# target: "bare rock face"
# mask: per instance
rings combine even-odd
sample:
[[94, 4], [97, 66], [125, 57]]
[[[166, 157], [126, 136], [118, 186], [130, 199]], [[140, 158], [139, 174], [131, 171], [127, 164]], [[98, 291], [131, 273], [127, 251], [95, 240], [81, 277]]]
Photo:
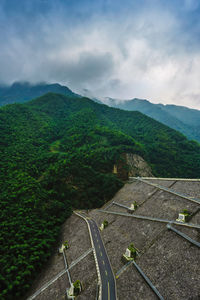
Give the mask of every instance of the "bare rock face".
[[131, 176], [136, 177], [134, 176], [149, 177], [154, 177], [152, 173], [152, 171], [150, 167], [147, 163], [141, 156], [134, 154], [130, 153], [126, 153], [126, 162], [129, 168], [129, 172], [128, 175]]
[[148, 177], [154, 177], [153, 175], [150, 167], [141, 156], [135, 154], [129, 153], [124, 153], [120, 155], [122, 156], [121, 157], [114, 166], [113, 169], [113, 173], [117, 175], [117, 177], [121, 179], [122, 180], [127, 180], [129, 176], [137, 177], [135, 176]]

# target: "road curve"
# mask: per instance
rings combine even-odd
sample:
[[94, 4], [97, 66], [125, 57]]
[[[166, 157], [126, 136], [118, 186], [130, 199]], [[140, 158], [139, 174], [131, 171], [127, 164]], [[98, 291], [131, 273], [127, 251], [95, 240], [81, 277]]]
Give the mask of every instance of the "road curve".
[[114, 275], [111, 266], [109, 259], [100, 235], [99, 229], [95, 221], [92, 219], [79, 211], [74, 213], [78, 215], [83, 218], [84, 218], [88, 225], [90, 230], [91, 237], [96, 255], [97, 262], [100, 275], [101, 285], [101, 300], [117, 300], [116, 284]]
[[91, 233], [93, 240], [94, 246], [96, 253], [101, 278], [102, 286], [102, 299], [105, 300], [115, 300], [117, 299], [116, 294], [116, 288], [115, 279], [107, 254], [100, 235], [99, 230], [94, 220], [87, 218], [90, 227]]

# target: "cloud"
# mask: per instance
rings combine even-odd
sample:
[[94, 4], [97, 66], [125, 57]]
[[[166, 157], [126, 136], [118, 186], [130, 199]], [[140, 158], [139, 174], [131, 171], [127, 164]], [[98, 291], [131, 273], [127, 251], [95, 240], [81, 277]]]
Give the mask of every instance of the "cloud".
[[[38, 0], [31, 0], [21, 1], [17, 8], [14, 0], [4, 1], [0, 8], [0, 41], [1, 45], [0, 58], [0, 82], [9, 83], [19, 80], [59, 82], [66, 85], [80, 93], [84, 88], [90, 90], [92, 94], [102, 97], [107, 96], [126, 99], [135, 97], [148, 99], [154, 102], [172, 103], [191, 107], [200, 108], [200, 84], [198, 78], [200, 78], [200, 41], [199, 36], [200, 30], [199, 7], [197, 0], [184, 0], [184, 5], [180, 6], [183, 1], [177, 0], [165, 2], [161, 0], [144, 1], [114, 1], [107, 0], [101, 1], [79, 0], [75, 2], [67, 0], [52, 1]], [[13, 6], [9, 6], [7, 2], [12, 2]]]
[[68, 82], [73, 86], [77, 85], [81, 88], [82, 87], [86, 87], [87, 85], [91, 85], [98, 81], [105, 80], [105, 78], [109, 76], [113, 72], [114, 64], [113, 59], [111, 54], [107, 52], [103, 53], [85, 52], [81, 52], [76, 55], [72, 56], [70, 61], [68, 58], [62, 56], [47, 60], [41, 65], [41, 68], [45, 70], [47, 74], [49, 80], [57, 80], [61, 82]]

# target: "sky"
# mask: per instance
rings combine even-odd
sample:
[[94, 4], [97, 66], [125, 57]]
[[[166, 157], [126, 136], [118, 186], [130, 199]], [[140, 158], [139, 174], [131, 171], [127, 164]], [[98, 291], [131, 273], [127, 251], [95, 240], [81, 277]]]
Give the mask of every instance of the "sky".
[[66, 85], [75, 92], [82, 94], [86, 93], [94, 97], [110, 97], [120, 99], [129, 99], [136, 98], [147, 99], [154, 103], [175, 104], [200, 109], [200, 0], [192, 0], [84, 0], [0, 0], [0, 84], [11, 84], [16, 81], [29, 81], [34, 84], [39, 82], [58, 83]]

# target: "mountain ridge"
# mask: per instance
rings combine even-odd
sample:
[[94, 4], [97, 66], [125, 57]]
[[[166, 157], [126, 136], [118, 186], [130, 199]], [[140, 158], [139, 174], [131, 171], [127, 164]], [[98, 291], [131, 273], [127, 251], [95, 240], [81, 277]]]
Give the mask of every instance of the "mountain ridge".
[[196, 140], [200, 143], [200, 110], [193, 109], [183, 106], [179, 106], [171, 104], [154, 104], [149, 101], [145, 99], [141, 99], [135, 98], [131, 100], [124, 100], [124, 101], [111, 98], [107, 98], [101, 101], [112, 107], [118, 108], [130, 111], [139, 111], [168, 126], [183, 133], [185, 135], [190, 139]]
[[[0, 297], [7, 300], [21, 299], [28, 290], [38, 272], [51, 254], [59, 233], [60, 226], [71, 214], [74, 209], [88, 209], [100, 207], [113, 197], [116, 192], [123, 186], [124, 182], [113, 173], [114, 165], [123, 160], [123, 153], [130, 153], [140, 155], [149, 165], [154, 176], [196, 178], [200, 173], [200, 146], [197, 142], [189, 141], [180, 133], [137, 111], [127, 111], [96, 103], [90, 99], [49, 93], [27, 103], [6, 105], [0, 108], [0, 181], [2, 185], [0, 196], [0, 203], [1, 225], [3, 229], [0, 234], [2, 256], [0, 256], [1, 270], [1, 290]], [[123, 163], [124, 170], [128, 167]]]
[[[192, 140], [196, 140], [200, 143], [200, 111], [183, 106], [179, 106], [172, 104], [154, 104], [147, 100], [143, 99], [134, 98], [130, 100], [121, 100], [107, 97], [103, 99], [99, 99], [96, 97], [91, 97], [91, 93], [85, 88], [82, 93], [87, 97], [87, 93], [90, 96], [88, 97], [97, 103], [109, 105], [109, 106], [122, 109], [127, 110], [139, 111], [148, 116], [170, 127], [183, 133], [188, 138]], [[9, 86], [0, 86], [0, 106], [8, 104], [17, 103], [21, 103], [29, 101], [33, 99], [41, 96], [49, 92], [53, 93], [57, 93], [68, 96], [73, 97], [86, 97], [77, 94], [72, 91], [67, 87], [59, 84], [58, 83], [52, 84], [41, 83], [37, 84], [32, 84], [28, 82], [16, 82]]]
[[29, 101], [33, 99], [41, 96], [49, 92], [55, 93], [59, 93], [68, 96], [73, 96], [78, 97], [79, 95], [75, 93], [72, 92], [68, 87], [61, 85], [57, 83], [50, 84], [44, 83], [32, 84], [28, 82], [15, 82], [11, 85], [1, 85], [0, 88], [0, 106], [8, 104], [17, 103], [23, 103]]
[[52, 84], [41, 83], [37, 84], [31, 84], [28, 82], [16, 82], [10, 86], [0, 86], [0, 106], [8, 104], [11, 104], [15, 102], [20, 103], [26, 102], [33, 99], [41, 96], [49, 92], [57, 93], [73, 97], [86, 97], [88, 93], [89, 98], [96, 102], [100, 104], [102, 103], [108, 105], [112, 107], [128, 110], [139, 111], [156, 120], [172, 128], [181, 132], [190, 139], [200, 142], [200, 111], [195, 109], [188, 108], [184, 106], [179, 106], [171, 104], [154, 104], [147, 100], [143, 99], [134, 98], [130, 100], [121, 100], [107, 97], [103, 99], [99, 99], [96, 97], [92, 97], [92, 94], [86, 89], [83, 90], [83, 96], [77, 94], [72, 91], [67, 87], [59, 84], [58, 83]]

